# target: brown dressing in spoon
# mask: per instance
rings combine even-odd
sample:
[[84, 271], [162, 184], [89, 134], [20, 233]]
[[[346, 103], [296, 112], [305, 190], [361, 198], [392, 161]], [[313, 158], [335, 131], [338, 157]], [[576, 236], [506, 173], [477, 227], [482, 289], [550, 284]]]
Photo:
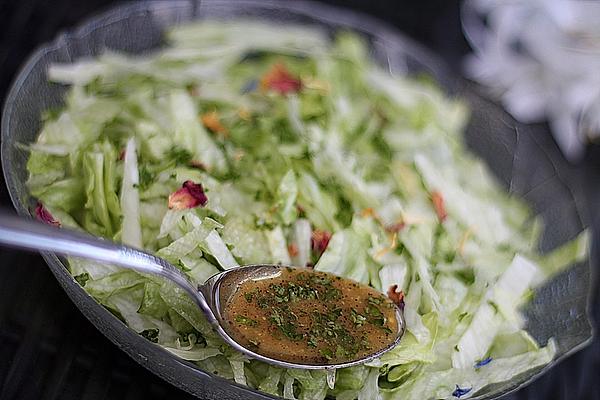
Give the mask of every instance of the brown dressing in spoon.
[[389, 347], [397, 339], [399, 326], [396, 314], [396, 306], [383, 294], [368, 286], [330, 274], [303, 268], [291, 268], [285, 267], [276, 275], [260, 279], [249, 279], [241, 283], [224, 308], [223, 317], [228, 326], [227, 330], [234, 340], [258, 354], [284, 361], [301, 364], [336, 364], [360, 359]]

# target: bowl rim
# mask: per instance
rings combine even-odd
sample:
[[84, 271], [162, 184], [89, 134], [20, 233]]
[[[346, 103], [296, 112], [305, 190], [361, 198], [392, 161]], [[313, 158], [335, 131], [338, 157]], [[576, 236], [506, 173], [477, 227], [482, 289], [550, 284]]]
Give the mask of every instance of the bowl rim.
[[[210, 384], [214, 380], [223, 382], [226, 388], [230, 386], [245, 394], [266, 399], [281, 399], [213, 374], [191, 362], [180, 359], [161, 347], [144, 339], [104, 308], [78, 284], [68, 271], [66, 266], [56, 254], [43, 251], [42, 255], [57, 280], [84, 316], [114, 344], [142, 366], [176, 387], [196, 396], [201, 394], [190, 385], [177, 379], [177, 371], [162, 369], [164, 362], [171, 362], [169, 367], [187, 371], [190, 377], [200, 378]], [[155, 12], [160, 9], [192, 8], [191, 20], [202, 20], [202, 7], [239, 5], [236, 0], [149, 0], [142, 2], [132, 0], [116, 6], [110, 6], [83, 19], [73, 27], [59, 32], [53, 40], [40, 44], [22, 63], [13, 79], [2, 108], [0, 151], [2, 169], [10, 200], [20, 216], [31, 216], [30, 210], [17, 196], [15, 176], [9, 173], [7, 154], [11, 151], [7, 142], [10, 134], [11, 116], [21, 88], [31, 72], [46, 54], [59, 50], [72, 41], [84, 38], [95, 30], [145, 12]], [[427, 47], [410, 38], [387, 22], [360, 12], [309, 0], [297, 0], [293, 2], [281, 2], [277, 0], [244, 0], [243, 7], [254, 9], [271, 9], [278, 8], [322, 22], [366, 34], [401, 50], [424, 65], [448, 94], [460, 93], [467, 90], [477, 97], [504, 111], [501, 107], [487, 97], [479, 87], [468, 84]], [[560, 362], [589, 345], [595, 336], [594, 327], [591, 323], [591, 334], [586, 340], [575, 346], [542, 367], [526, 380], [516, 383], [495, 397], [488, 397], [483, 394], [472, 399], [502, 398], [530, 384]], [[593, 292], [591, 285], [587, 294], [585, 314], [588, 322], [592, 322], [591, 311]], [[114, 332], [107, 332], [100, 328], [108, 320]], [[588, 253], [587, 267], [594, 281], [594, 269], [590, 267], [589, 260], [592, 254]], [[152, 357], [164, 357], [163, 363], [153, 363]], [[245, 19], [264, 21], [266, 18], [253, 16]], [[126, 346], [130, 342], [134, 344], [133, 349]]]

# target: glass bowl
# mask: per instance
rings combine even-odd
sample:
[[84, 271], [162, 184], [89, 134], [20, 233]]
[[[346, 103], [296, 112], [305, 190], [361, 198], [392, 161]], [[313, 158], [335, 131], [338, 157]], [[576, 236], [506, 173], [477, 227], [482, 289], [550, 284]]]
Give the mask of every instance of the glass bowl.
[[[493, 103], [480, 95], [475, 87], [448, 72], [442, 63], [428, 51], [379, 21], [364, 15], [307, 1], [282, 2], [276, 1], [156, 1], [126, 4], [99, 15], [37, 50], [24, 65], [13, 84], [5, 104], [2, 117], [2, 167], [12, 201], [19, 215], [29, 215], [34, 201], [25, 187], [27, 153], [16, 144], [33, 142], [39, 131], [42, 111], [61, 105], [66, 87], [47, 82], [47, 66], [53, 62], [72, 62], [82, 57], [98, 55], [107, 48], [131, 53], [140, 53], [162, 46], [162, 33], [166, 27], [197, 19], [221, 19], [250, 18], [283, 24], [298, 23], [316, 27], [331, 33], [341, 29], [350, 29], [362, 34], [369, 42], [372, 57], [392, 73], [429, 74], [452, 96], [459, 96], [469, 103], [472, 114], [465, 138], [471, 149], [485, 160], [500, 182], [510, 191], [523, 197], [535, 211], [543, 216], [547, 229], [542, 236], [541, 251], [548, 250], [574, 237], [584, 228], [577, 200], [559, 173], [552, 155], [556, 150], [552, 144], [540, 139], [534, 127], [520, 125]], [[42, 254], [56, 278], [75, 304], [92, 323], [115, 344], [142, 365], [179, 388], [206, 399], [267, 399], [273, 397], [210, 374], [191, 363], [176, 358], [131, 330], [87, 294], [70, 275], [61, 260], [55, 254]], [[539, 289], [534, 299], [525, 310], [528, 320], [527, 330], [543, 345], [553, 336], [557, 344], [557, 357], [550, 365], [517, 377], [510, 381], [485, 388], [474, 397], [478, 399], [495, 399], [528, 383], [565, 357], [590, 343], [593, 332], [588, 317], [591, 275], [588, 262], [572, 267]]]

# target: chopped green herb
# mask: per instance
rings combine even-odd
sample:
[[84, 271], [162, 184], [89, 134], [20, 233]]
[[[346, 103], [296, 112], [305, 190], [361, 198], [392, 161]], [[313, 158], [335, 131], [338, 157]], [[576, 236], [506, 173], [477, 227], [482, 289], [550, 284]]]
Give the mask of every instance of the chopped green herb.
[[137, 188], [142, 191], [143, 191], [149, 188], [154, 182], [156, 178], [156, 174], [152, 172], [144, 165], [143, 164], [139, 170], [139, 183], [137, 184]]
[[359, 327], [363, 325], [364, 325], [367, 320], [367, 318], [356, 311], [356, 309], [352, 308], [351, 313], [351, 319], [355, 326]]
[[494, 302], [490, 300], [488, 300], [487, 303], [489, 305], [492, 307], [495, 313], [498, 313], [499, 311], [498, 305]]
[[333, 358], [333, 353], [331, 349], [327, 348], [323, 349], [320, 349], [319, 352], [322, 356], [328, 360], [334, 359]]
[[153, 343], [157, 343], [158, 341], [159, 330], [157, 329], [150, 329], [140, 332], [141, 337], [142, 336]]
[[81, 286], [85, 286], [85, 284], [89, 281], [90, 277], [88, 273], [84, 273], [79, 275], [78, 275], [74, 278]]
[[176, 165], [188, 165], [192, 160], [192, 154], [185, 149], [175, 146], [168, 150], [167, 158], [173, 160]]
[[244, 294], [244, 296], [247, 302], [250, 303], [252, 302], [254, 298], [257, 294], [257, 291], [252, 291]]
[[235, 317], [235, 321], [240, 324], [250, 326], [255, 326], [259, 323], [258, 322], [250, 318], [243, 316], [239, 315]]

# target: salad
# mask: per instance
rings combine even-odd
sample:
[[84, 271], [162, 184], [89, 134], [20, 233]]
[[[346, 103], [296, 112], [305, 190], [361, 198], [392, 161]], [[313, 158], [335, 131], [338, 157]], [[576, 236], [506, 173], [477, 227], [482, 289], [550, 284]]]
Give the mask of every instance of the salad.
[[290, 399], [436, 399], [469, 398], [486, 386], [505, 381], [551, 362], [557, 349], [553, 339], [541, 345], [524, 330], [524, 319], [519, 311], [544, 281], [588, 254], [586, 233], [544, 256], [536, 250], [541, 224], [521, 201], [508, 195], [484, 166], [464, 145], [462, 134], [469, 112], [460, 100], [449, 98], [426, 77], [391, 76], [370, 60], [368, 44], [355, 34], [340, 32], [331, 40], [321, 32], [310, 28], [239, 21], [235, 22], [201, 22], [174, 28], [167, 33], [167, 47], [140, 57], [107, 52], [97, 58], [49, 66], [49, 79], [69, 87], [63, 107], [45, 112], [43, 127], [36, 142], [28, 145], [28, 189], [39, 202], [34, 212], [46, 223], [85, 231], [155, 253], [182, 269], [198, 285], [218, 271], [252, 263], [275, 263], [309, 267], [365, 283], [404, 304], [407, 331], [400, 344], [372, 363], [336, 371], [335, 383], [329, 387], [325, 371], [283, 369], [252, 360], [230, 349], [214, 332], [194, 303], [178, 288], [159, 278], [89, 261], [69, 259], [69, 272], [95, 299], [140, 335], [204, 370], [267, 393]]

